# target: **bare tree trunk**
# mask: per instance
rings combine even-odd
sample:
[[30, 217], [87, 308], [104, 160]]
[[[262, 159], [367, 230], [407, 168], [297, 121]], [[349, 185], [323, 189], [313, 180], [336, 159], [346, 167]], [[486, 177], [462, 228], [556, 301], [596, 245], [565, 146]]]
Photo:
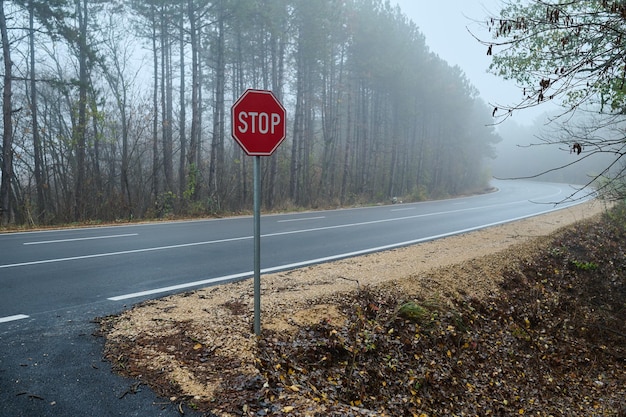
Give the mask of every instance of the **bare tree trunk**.
[[315, 108], [314, 107], [312, 77], [310, 64], [306, 68], [306, 79], [304, 95], [304, 106], [303, 135], [301, 139], [301, 151], [300, 155], [301, 177], [303, 192], [299, 192], [298, 204], [307, 205], [311, 204], [313, 198], [311, 158], [313, 153]]
[[163, 118], [162, 123], [163, 163], [163, 170], [165, 179], [166, 191], [170, 192], [174, 192], [173, 177], [173, 155], [172, 132], [172, 91], [171, 68], [171, 47], [168, 33], [169, 27], [167, 23], [167, 18], [164, 8], [161, 11], [161, 34], [161, 73], [162, 77], [161, 88], [161, 110]]
[[[98, 117], [92, 117], [93, 139], [93, 175], [92, 173], [96, 188], [96, 194], [100, 200], [105, 193], [104, 189], [100, 164], [101, 158], [101, 148], [99, 129], [100, 129]], [[95, 115], [98, 113], [98, 109], [95, 96], [92, 100], [90, 102], [91, 115]], [[96, 207], [101, 207], [101, 201], [95, 201]], [[92, 88], [92, 93], [95, 95], [95, 89]]]
[[[233, 205], [237, 207], [241, 207], [246, 203], [248, 196], [248, 179], [247, 160], [242, 149], [238, 146], [235, 146], [234, 156], [235, 160], [239, 161], [237, 168], [237, 182], [239, 189], [238, 198]], [[243, 43], [241, 31], [237, 31], [236, 46], [236, 63], [233, 76], [233, 94], [232, 101], [235, 102], [238, 97], [244, 92], [244, 74]]]
[[346, 197], [348, 190], [348, 178], [350, 174], [350, 160], [352, 149], [351, 150], [352, 138], [352, 101], [350, 97], [348, 97], [347, 101], [346, 118], [346, 137], [344, 151], [343, 165], [343, 169], [340, 192], [340, 200], [341, 204], [346, 204]]
[[38, 222], [45, 221], [46, 206], [44, 194], [44, 181], [42, 169], [43, 164], [41, 138], [39, 130], [37, 98], [37, 88], [35, 64], [35, 49], [34, 10], [34, 2], [31, 0], [29, 4], [29, 33], [30, 55], [30, 107], [32, 118], [33, 150], [34, 148], [34, 172], [37, 198], [35, 218]]
[[198, 91], [199, 87], [198, 68], [198, 56], [199, 52], [197, 36], [196, 21], [193, 4], [193, 0], [188, 0], [188, 17], [190, 24], [190, 29], [191, 65], [191, 80], [192, 84], [191, 99], [191, 124], [190, 131], [189, 156], [189, 164], [191, 168], [197, 168], [196, 163], [198, 141], [199, 123], [199, 100]]
[[[290, 167], [290, 191], [289, 195], [291, 200], [296, 203], [299, 201], [300, 181], [300, 166], [301, 144], [303, 132], [304, 114], [304, 80], [302, 58], [298, 57], [296, 80], [296, 102], [294, 114], [292, 143]], [[303, 51], [296, 52], [301, 55]]]
[[185, 16], [185, 6], [184, 2], [181, 2], [180, 25], [180, 30], [179, 34], [180, 38], [180, 121], [179, 125], [180, 135], [180, 148], [179, 171], [179, 195], [184, 198], [187, 185], [186, 168], [186, 103], [185, 90], [186, 85], [185, 81], [186, 77], [185, 70], [185, 32], [184, 28]]
[[216, 66], [215, 72], [216, 74], [215, 84], [213, 122], [213, 130], [209, 174], [209, 185], [212, 189], [210, 194], [214, 196], [219, 205], [221, 197], [224, 166], [224, 117], [225, 111], [224, 107], [225, 103], [224, 97], [225, 93], [225, 66], [224, 53], [225, 43], [223, 13], [220, 12], [218, 18], [218, 32], [215, 46]]
[[82, 220], [85, 214], [85, 197], [86, 157], [86, 118], [88, 80], [87, 61], [87, 23], [88, 19], [87, 10], [87, 0], [77, 0], [76, 2], [79, 25], [79, 88], [78, 119], [77, 123], [74, 127], [73, 135], [76, 145], [76, 164], [77, 166], [75, 191], [74, 216], [75, 221]]
[[[272, 90], [281, 102], [283, 99], [284, 65], [284, 58], [286, 45], [285, 34], [274, 30], [271, 35], [270, 43], [271, 59], [271, 76]], [[278, 162], [280, 155], [279, 151], [269, 159], [269, 176], [266, 195], [266, 207], [271, 208], [274, 206], [277, 192]], [[282, 26], [287, 24], [281, 19]]]
[[399, 129], [400, 121], [396, 119], [399, 112], [396, 108], [393, 113], [396, 120], [392, 123], [392, 130], [391, 128], [392, 135], [391, 142], [392, 140], [391, 149], [391, 158], [390, 165], [388, 170], [389, 174], [387, 190], [387, 197], [393, 198], [396, 190], [396, 177], [398, 173], [398, 152], [399, 144], [398, 146]]
[[8, 35], [4, 7], [4, 1], [0, 1], [0, 37], [2, 41], [3, 59], [4, 64], [3, 113], [2, 171], [2, 176], [0, 186], [0, 222], [4, 227], [10, 222], [10, 208], [11, 182], [13, 175], [13, 155], [12, 148], [13, 142], [12, 109], [12, 65]]
[[128, 209], [128, 216], [132, 219], [133, 213], [133, 205], [131, 198], [129, 179], [129, 165], [128, 122], [126, 114], [126, 93], [124, 90], [124, 98], [121, 106], [122, 138], [122, 151], [121, 174], [121, 191], [124, 207], [124, 209]]
[[153, 89], [153, 103], [152, 138], [152, 190], [154, 201], [157, 202], [159, 193], [159, 163], [158, 140], [158, 120], [159, 116], [158, 105], [159, 81], [157, 36], [156, 21], [156, 8], [153, 4], [152, 9], [152, 19], [153, 23], [152, 28], [152, 41], [153, 63], [153, 76], [154, 80]]

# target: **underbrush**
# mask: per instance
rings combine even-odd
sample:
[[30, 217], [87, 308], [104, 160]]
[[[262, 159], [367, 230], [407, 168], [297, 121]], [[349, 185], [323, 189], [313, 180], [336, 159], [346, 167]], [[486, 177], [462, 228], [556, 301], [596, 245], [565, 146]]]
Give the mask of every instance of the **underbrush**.
[[509, 266], [500, 293], [487, 299], [462, 299], [452, 309], [433, 300], [415, 300], [367, 289], [344, 301], [341, 307], [348, 320], [344, 327], [326, 321], [301, 329], [295, 336], [271, 334], [260, 340], [258, 368], [265, 382], [251, 408], [252, 415], [302, 415], [290, 405], [294, 394], [305, 396], [325, 409], [324, 416], [434, 416], [451, 415], [626, 416], [626, 295], [625, 220], [614, 213], [599, 222], [580, 223], [559, 233], [532, 261]]
[[[399, 416], [607, 416], [626, 417], [626, 210], [621, 206], [597, 220], [580, 222], [538, 242], [535, 256], [488, 257], [495, 270], [503, 270], [500, 290], [487, 297], [466, 296], [444, 301], [433, 294], [427, 300], [391, 289], [372, 287], [354, 293], [329, 295], [319, 303], [335, 305], [342, 314], [342, 320], [325, 319], [294, 331], [274, 332], [267, 330], [257, 340], [254, 367], [236, 354], [228, 355], [200, 339], [188, 321], [167, 321], [168, 330], [159, 337], [149, 332], [108, 342], [105, 355], [117, 371], [148, 385], [161, 396], [176, 404], [182, 414], [184, 406], [209, 416]], [[150, 354], [164, 352], [164, 360], [178, 363], [198, 382], [218, 380], [210, 396], [192, 396], [185, 391]], [[447, 268], [444, 273], [480, 281], [481, 268], [470, 268], [468, 263]], [[234, 302], [223, 305], [233, 314], [240, 315], [248, 311], [245, 303]], [[101, 321], [104, 335], [115, 319]], [[253, 372], [238, 372], [243, 363]]]

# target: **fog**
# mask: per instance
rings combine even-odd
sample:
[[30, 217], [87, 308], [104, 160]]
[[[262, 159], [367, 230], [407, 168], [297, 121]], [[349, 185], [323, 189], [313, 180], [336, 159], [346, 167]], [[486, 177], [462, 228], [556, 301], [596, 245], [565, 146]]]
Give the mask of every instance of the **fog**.
[[[251, 203], [252, 163], [231, 137], [231, 105], [248, 89], [271, 90], [286, 108], [286, 138], [263, 165], [264, 207], [270, 210], [329, 207], [390, 202], [395, 197], [417, 201], [469, 194], [488, 187], [490, 177], [532, 177], [580, 157], [565, 146], [525, 146], [539, 141], [544, 123], [536, 109], [517, 111], [503, 121], [492, 116], [494, 108], [514, 106], [522, 95], [519, 86], [488, 73], [490, 60], [485, 47], [473, 37], [487, 35], [481, 22], [497, 9], [497, 0], [486, 1], [398, 2], [403, 12], [386, 1], [333, 2], [239, 0], [235, 2], [142, 1], [114, 4], [95, 1], [36, 2], [39, 7], [30, 11], [22, 1], [3, 2], [2, 15], [10, 16], [4, 41], [6, 107], [15, 111], [5, 113], [0, 209], [1, 223], [56, 223], [90, 219], [109, 220], [216, 214], [245, 210]], [[584, 183], [597, 166], [583, 166], [544, 175], [539, 179]], [[542, 104], [540, 111], [555, 110]]]
[[[592, 155], [579, 155], [570, 151], [570, 146], [576, 140], [563, 137], [560, 123], [575, 124], [579, 117], [576, 113], [562, 118], [557, 117], [565, 111], [555, 103], [545, 102], [539, 106], [517, 111], [504, 120], [492, 120], [501, 140], [495, 147], [496, 157], [491, 163], [493, 175], [499, 178], [533, 178], [539, 180], [581, 184], [585, 184], [608, 166], [614, 158], [612, 154]], [[446, 0], [435, 2], [428, 2], [409, 0], [394, 1], [425, 35], [426, 42], [431, 51], [444, 59], [450, 64], [459, 66], [479, 92], [482, 99], [492, 108], [497, 106], [504, 107], [516, 105], [522, 96], [523, 89], [510, 80], [499, 77], [489, 72], [492, 57], [486, 55], [486, 47], [475, 38], [489, 39], [490, 35], [484, 24], [489, 17], [498, 15], [502, 2], [498, 0]], [[555, 144], [557, 139], [566, 143]]]
[[[522, 96], [522, 89], [512, 81], [503, 79], [489, 72], [491, 57], [486, 54], [487, 49], [475, 37], [488, 40], [490, 35], [484, 23], [490, 17], [498, 13], [501, 0], [447, 0], [432, 2], [409, 0], [394, 0], [406, 16], [414, 22], [426, 38], [426, 42], [431, 51], [439, 56], [451, 65], [459, 66], [479, 92], [482, 99], [491, 106], [510, 106], [518, 102]], [[547, 110], [543, 109], [529, 109], [514, 115], [516, 123], [531, 124]]]
[[[511, 179], [520, 178], [532, 178], [537, 180], [566, 183], [580, 185], [586, 185], [607, 168], [615, 158], [614, 154], [609, 152], [599, 153], [593, 153], [594, 149], [588, 149], [582, 148], [583, 153], [579, 154], [572, 146], [577, 142], [563, 127], [558, 121], [551, 121], [550, 117], [537, 118], [535, 123], [531, 125], [519, 124], [512, 120], [508, 121], [500, 126], [499, 133], [502, 139], [496, 146], [497, 157], [492, 162], [492, 172], [495, 177]], [[611, 134], [610, 129], [605, 129], [601, 132], [608, 138]], [[568, 124], [574, 124], [575, 120], [569, 119]]]

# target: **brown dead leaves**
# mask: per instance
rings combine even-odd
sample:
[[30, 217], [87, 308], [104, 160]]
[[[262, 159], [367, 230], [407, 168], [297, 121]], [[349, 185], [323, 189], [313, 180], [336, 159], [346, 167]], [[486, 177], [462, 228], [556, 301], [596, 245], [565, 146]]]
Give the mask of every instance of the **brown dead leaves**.
[[[436, 242], [378, 255], [372, 264], [365, 258], [303, 271], [264, 281], [264, 337], [258, 340], [251, 337], [251, 295], [248, 283], [237, 283], [152, 302], [118, 316], [103, 320], [103, 333], [107, 335], [106, 356], [118, 371], [149, 385], [164, 398], [221, 416], [384, 416], [483, 415], [626, 415], [624, 283], [625, 272], [623, 223], [626, 216], [620, 215], [600, 222], [580, 223], [564, 232], [501, 251], [513, 242], [527, 241], [546, 225], [546, 218], [451, 238], [450, 243]], [[462, 251], [468, 244], [493, 251], [474, 259]], [[350, 282], [336, 279], [341, 275], [360, 280], [363, 292], [350, 291]], [[438, 268], [426, 268], [434, 260]], [[272, 304], [274, 292], [281, 296]]]
[[342, 301], [342, 308], [348, 320], [346, 326], [335, 326], [325, 321], [302, 329], [295, 337], [274, 334], [261, 340], [259, 369], [269, 386], [264, 398], [272, 406], [266, 410], [275, 412], [292, 398], [289, 386], [301, 387], [298, 393], [324, 406], [324, 415], [368, 415], [410, 416], [431, 415], [574, 415], [623, 416], [626, 412], [626, 262], [622, 245], [626, 238], [623, 228], [609, 221], [584, 224], [559, 234], [532, 258], [518, 265], [513, 261], [504, 273], [502, 291], [484, 299], [468, 298], [458, 300], [452, 308], [427, 300], [405, 300], [402, 294], [383, 294], [374, 290], [363, 291]]

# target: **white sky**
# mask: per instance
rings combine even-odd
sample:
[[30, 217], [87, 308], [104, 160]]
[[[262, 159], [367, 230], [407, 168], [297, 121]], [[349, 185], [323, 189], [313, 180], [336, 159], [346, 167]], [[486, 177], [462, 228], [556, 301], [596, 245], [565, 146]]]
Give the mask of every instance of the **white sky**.
[[[488, 38], [488, 34], [479, 22], [486, 22], [487, 16], [498, 15], [500, 8], [500, 0], [392, 0], [392, 4], [397, 3], [405, 14], [415, 23], [426, 38], [426, 43], [431, 50], [451, 65], [458, 65], [464, 72], [473, 85], [479, 90], [481, 98], [490, 105], [514, 105], [521, 99], [522, 92], [518, 89], [513, 81], [506, 81], [487, 72], [491, 59], [486, 53], [487, 49], [469, 34], [468, 28], [479, 37]], [[533, 109], [515, 113], [514, 117], [518, 123], [531, 123], [540, 112]]]

